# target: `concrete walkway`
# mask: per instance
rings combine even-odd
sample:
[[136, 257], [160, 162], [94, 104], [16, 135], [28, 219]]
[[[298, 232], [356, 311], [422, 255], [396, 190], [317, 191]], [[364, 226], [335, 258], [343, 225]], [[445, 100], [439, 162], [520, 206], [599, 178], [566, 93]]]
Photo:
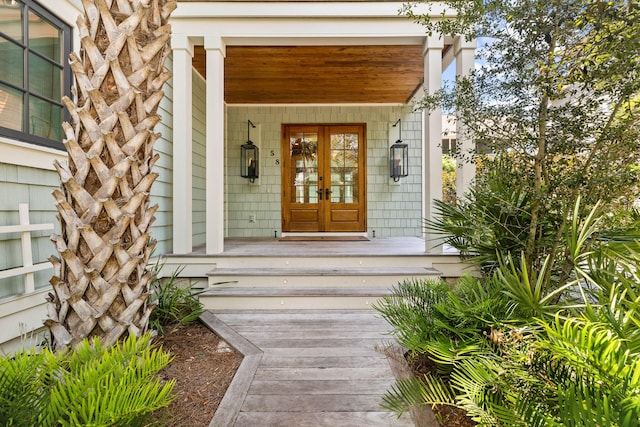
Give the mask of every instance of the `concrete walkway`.
[[201, 319], [215, 332], [245, 356], [241, 366], [209, 426], [222, 427], [276, 426], [281, 427], [316, 427], [413, 426], [410, 416], [405, 414], [400, 419], [380, 406], [383, 394], [395, 380], [388, 359], [373, 347], [391, 339], [386, 333], [390, 326], [372, 310], [243, 310], [233, 311], [205, 312]]

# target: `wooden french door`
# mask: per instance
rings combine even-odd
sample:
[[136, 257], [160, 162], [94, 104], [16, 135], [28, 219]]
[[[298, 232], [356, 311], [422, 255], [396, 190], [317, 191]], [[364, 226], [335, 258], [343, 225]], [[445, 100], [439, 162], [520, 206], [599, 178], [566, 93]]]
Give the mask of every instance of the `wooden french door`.
[[283, 161], [282, 176], [282, 231], [287, 232], [366, 232], [366, 132], [364, 123], [353, 125], [283, 125], [282, 154]]

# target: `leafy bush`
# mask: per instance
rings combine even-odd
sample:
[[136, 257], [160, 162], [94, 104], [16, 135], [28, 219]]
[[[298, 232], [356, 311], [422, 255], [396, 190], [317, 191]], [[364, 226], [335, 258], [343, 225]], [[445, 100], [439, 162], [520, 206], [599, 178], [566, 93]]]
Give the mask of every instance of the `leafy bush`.
[[[461, 408], [481, 426], [637, 426], [640, 414], [640, 327], [640, 244], [634, 221], [629, 222], [631, 228], [605, 232], [598, 225], [609, 216], [597, 216], [597, 207], [582, 219], [577, 205], [568, 220], [565, 242], [568, 270], [562, 286], [548, 287], [545, 281], [548, 259], [541, 269], [530, 276], [526, 261], [515, 262], [510, 254], [499, 260], [495, 273], [474, 282], [466, 278], [449, 292], [436, 287], [438, 298], [428, 297], [434, 290], [402, 286], [378, 308], [394, 327], [398, 342], [429, 360], [435, 369], [423, 377], [398, 381], [384, 398], [384, 406], [394, 411], [403, 412], [418, 404], [449, 405]], [[416, 312], [428, 320], [415, 321]]]
[[149, 334], [137, 338], [131, 334], [125, 341], [110, 347], [102, 347], [97, 339], [91, 342], [83, 341], [76, 350], [54, 353], [46, 348], [39, 353], [23, 351], [11, 357], [7, 356], [0, 359], [0, 425], [30, 426], [88, 425], [95, 426], [128, 426], [143, 425], [147, 415], [157, 409], [168, 405], [172, 399], [171, 392], [176, 381], [169, 381], [163, 384], [155, 375], [171, 361], [171, 355], [150, 345], [151, 338]]
[[185, 286], [179, 285], [177, 280], [182, 268], [178, 269], [172, 273], [170, 277], [162, 279], [158, 278], [158, 273], [162, 267], [162, 263], [158, 262], [154, 267], [154, 277], [152, 284], [154, 292], [151, 298], [151, 303], [156, 305], [151, 314], [149, 324], [151, 329], [158, 331], [162, 335], [166, 326], [186, 324], [196, 321], [203, 312], [203, 304], [199, 301], [198, 296], [204, 290], [195, 290], [193, 284]]
[[513, 316], [513, 311], [508, 299], [493, 282], [487, 284], [476, 278], [465, 276], [452, 288], [440, 279], [416, 280], [406, 280], [393, 287], [393, 293], [374, 304], [374, 308], [380, 312], [385, 320], [393, 326], [395, 338], [400, 345], [413, 352], [425, 353], [424, 344], [435, 339], [443, 339], [463, 342], [482, 334], [493, 325]]
[[[463, 199], [454, 204], [434, 200], [437, 220], [426, 221], [427, 228], [443, 237], [444, 242], [458, 250], [462, 256], [470, 260], [485, 272], [490, 272], [498, 266], [500, 254], [510, 252], [517, 253], [524, 250], [531, 222], [530, 205], [531, 196], [525, 187], [516, 185], [508, 178], [513, 172], [508, 160], [497, 159], [489, 163], [492, 167], [483, 167], [483, 173], [488, 176], [480, 178], [478, 185], [470, 190]], [[541, 234], [550, 234], [545, 230], [541, 230]]]

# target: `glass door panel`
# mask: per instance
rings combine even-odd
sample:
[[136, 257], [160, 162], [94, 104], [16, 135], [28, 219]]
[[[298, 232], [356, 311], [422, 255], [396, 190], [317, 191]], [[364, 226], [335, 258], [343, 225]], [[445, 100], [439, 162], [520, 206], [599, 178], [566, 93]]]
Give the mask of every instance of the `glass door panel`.
[[358, 155], [358, 133], [333, 133], [331, 136], [331, 202], [336, 203], [358, 203], [358, 164], [359, 160]]
[[290, 176], [292, 180], [291, 203], [318, 203], [318, 133], [292, 133], [289, 138], [290, 160]]

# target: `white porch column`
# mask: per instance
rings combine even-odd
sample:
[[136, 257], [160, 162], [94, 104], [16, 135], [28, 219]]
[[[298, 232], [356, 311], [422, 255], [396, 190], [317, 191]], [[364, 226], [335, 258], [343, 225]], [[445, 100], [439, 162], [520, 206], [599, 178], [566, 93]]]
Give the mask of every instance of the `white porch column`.
[[224, 69], [225, 45], [220, 36], [209, 35], [204, 37], [204, 45], [206, 52], [206, 254], [215, 254], [223, 252], [224, 248], [224, 141], [225, 136], [224, 97]]
[[173, 53], [173, 254], [184, 254], [192, 252], [192, 113], [192, 59], [194, 54], [193, 45], [186, 35], [173, 35], [171, 42]]
[[[456, 64], [456, 76], [461, 77], [469, 75], [475, 66], [475, 59], [476, 39], [473, 39], [468, 42], [464, 36], [457, 36], [454, 41], [454, 52]], [[459, 200], [470, 187], [475, 176], [475, 163], [463, 162], [458, 162], [456, 173], [456, 195]], [[457, 121], [456, 126], [456, 139], [457, 149], [464, 153], [468, 153], [474, 149], [474, 141], [464, 137], [464, 123]]]
[[[427, 219], [434, 219], [435, 213], [433, 199], [442, 199], [442, 152], [441, 148], [442, 132], [442, 112], [439, 108], [430, 112], [423, 112], [424, 147], [423, 152], [423, 188], [424, 208], [423, 217]], [[424, 85], [425, 93], [430, 94], [442, 88], [442, 52], [444, 45], [443, 39], [435, 36], [428, 36], [425, 42], [424, 51]], [[432, 253], [442, 253], [442, 247], [435, 237], [426, 232], [426, 251]]]

